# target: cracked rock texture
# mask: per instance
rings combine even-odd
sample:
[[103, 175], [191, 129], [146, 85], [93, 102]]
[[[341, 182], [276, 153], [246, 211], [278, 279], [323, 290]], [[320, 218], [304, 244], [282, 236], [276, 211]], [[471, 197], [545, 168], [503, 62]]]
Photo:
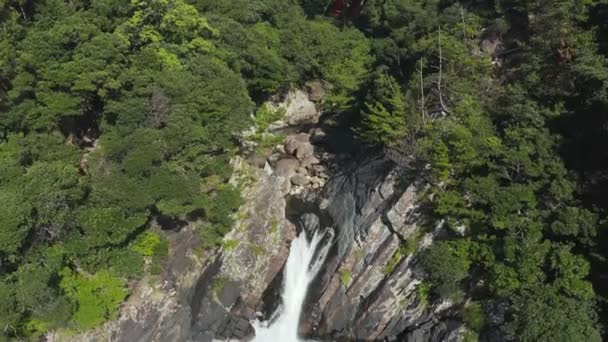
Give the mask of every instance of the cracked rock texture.
[[[462, 329], [462, 323], [445, 319], [451, 316], [453, 305], [448, 302], [430, 302], [428, 298], [422, 298], [418, 288], [424, 280], [425, 275], [418, 262], [416, 250], [410, 255], [396, 254], [401, 243], [414, 235], [424, 221], [416, 202], [416, 195], [424, 185], [416, 182], [408, 182], [398, 178], [393, 163], [383, 158], [369, 158], [345, 168], [343, 172], [330, 178], [319, 198], [322, 217], [326, 217], [325, 223], [333, 226], [338, 232], [336, 242], [321, 274], [311, 288], [300, 330], [302, 334], [322, 339], [341, 340], [460, 341]], [[431, 240], [436, 232], [428, 232], [426, 238]]]

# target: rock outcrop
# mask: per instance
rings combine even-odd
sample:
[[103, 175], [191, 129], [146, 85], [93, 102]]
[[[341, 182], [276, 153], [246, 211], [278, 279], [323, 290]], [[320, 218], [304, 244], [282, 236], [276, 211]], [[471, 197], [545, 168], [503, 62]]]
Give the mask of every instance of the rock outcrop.
[[[435, 232], [428, 232], [424, 236], [420, 230], [423, 217], [416, 202], [416, 195], [423, 186], [420, 182], [407, 183], [399, 178], [393, 163], [381, 157], [364, 159], [358, 163], [354, 163], [341, 174], [334, 175], [326, 185], [318, 200], [321, 213], [339, 234], [333, 251], [326, 261], [325, 268], [312, 287], [301, 329], [302, 334], [322, 339], [343, 340], [368, 340], [401, 339], [407, 337], [408, 341], [457, 341], [462, 324], [456, 321], [447, 324], [443, 318], [451, 316], [451, 302], [432, 302], [421, 289], [425, 275], [418, 262], [416, 250], [423, 245], [422, 240], [432, 240]], [[400, 249], [404, 241], [410, 238], [421, 242], [405, 253]]]
[[199, 279], [199, 293], [191, 302], [191, 338], [196, 341], [210, 341], [215, 338], [245, 339], [253, 334], [250, 322], [257, 312], [262, 311], [264, 294], [273, 280], [279, 276], [289, 252], [289, 243], [295, 236], [295, 226], [285, 218], [285, 204], [284, 183], [289, 181], [285, 174], [251, 167], [238, 157], [235, 161], [235, 173], [234, 182], [239, 183], [250, 181], [254, 184], [242, 186], [245, 202], [237, 214], [237, 225], [224, 239], [224, 245], [218, 257], [218, 266], [215, 274]]
[[292, 127], [297, 126], [314, 125], [318, 123], [321, 115], [317, 105], [321, 100], [325, 93], [325, 89], [321, 82], [310, 82], [307, 86], [307, 92], [300, 90], [293, 90], [288, 92], [281, 101], [269, 102], [268, 104], [271, 108], [284, 110], [285, 114], [284, 118], [270, 124], [268, 131], [273, 132], [290, 126]]
[[[309, 290], [300, 327], [301, 335], [324, 340], [461, 341], [462, 323], [454, 319], [452, 303], [431, 300], [424, 289], [425, 274], [418, 261], [417, 251], [432, 242], [440, 227], [430, 231], [422, 229], [429, 226], [416, 202], [417, 195], [425, 185], [419, 181], [407, 181], [402, 178], [391, 161], [372, 151], [355, 156], [327, 142], [338, 135], [320, 124], [316, 103], [321, 101], [325, 86], [320, 82], [307, 85], [307, 92], [297, 91], [289, 93], [284, 102], [275, 105], [286, 109], [286, 117], [269, 128], [268, 134], [278, 127], [291, 126], [284, 143], [274, 147], [269, 155], [233, 158], [234, 174], [231, 181], [242, 189], [244, 203], [235, 215], [236, 224], [217, 250], [196, 253], [201, 240], [194, 223], [170, 236], [171, 248], [169, 265], [160, 280], [143, 279], [122, 309], [119, 318], [94, 331], [69, 338], [57, 335], [46, 336], [52, 341], [184, 341], [247, 340], [253, 336], [252, 319], [266, 319], [279, 305], [283, 268], [288, 256], [290, 243], [301, 229], [308, 232], [331, 226], [337, 234], [324, 266]], [[334, 139], [342, 145], [345, 139]]]

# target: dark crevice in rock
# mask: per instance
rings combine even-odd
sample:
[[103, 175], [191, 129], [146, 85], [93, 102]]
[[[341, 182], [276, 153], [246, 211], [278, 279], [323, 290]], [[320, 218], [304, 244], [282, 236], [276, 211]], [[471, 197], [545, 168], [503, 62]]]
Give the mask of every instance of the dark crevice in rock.
[[262, 315], [259, 319], [262, 321], [266, 321], [270, 319], [273, 314], [278, 308], [280, 304], [281, 300], [282, 285], [284, 276], [283, 275], [283, 267], [281, 270], [268, 286], [264, 292], [262, 296], [262, 302], [258, 310]]
[[222, 262], [220, 258], [216, 258], [213, 262], [205, 268], [205, 271], [201, 275], [198, 280], [194, 291], [192, 299], [190, 301], [190, 307], [192, 321], [190, 325], [194, 326], [196, 325], [201, 308], [202, 300], [207, 297], [213, 281], [215, 277], [218, 273], [221, 267]]
[[289, 196], [287, 199], [286, 209], [285, 210], [287, 219], [296, 225], [297, 232], [299, 233], [306, 224], [303, 220], [303, 216], [307, 214], [311, 214], [317, 217], [319, 221], [318, 224], [319, 227], [333, 227], [333, 219], [327, 212], [320, 210], [318, 205], [316, 202], [307, 200], [296, 196]]

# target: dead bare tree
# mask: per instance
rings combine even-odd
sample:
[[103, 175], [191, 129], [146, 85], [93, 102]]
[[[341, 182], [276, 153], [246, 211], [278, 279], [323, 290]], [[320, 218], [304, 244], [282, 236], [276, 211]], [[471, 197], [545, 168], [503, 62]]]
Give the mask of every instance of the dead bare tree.
[[25, 20], [23, 21], [28, 21], [28, 20], [23, 4], [24, 6], [24, 3], [20, 1], [18, 4], [23, 18]]
[[461, 14], [462, 25], [463, 40], [463, 44], [466, 44], [466, 28], [464, 12], [464, 8], [461, 4], [460, 10]]
[[396, 96], [397, 95], [395, 90], [393, 86], [389, 74], [388, 76], [388, 72], [385, 68], [385, 76], [388, 83], [394, 96]]
[[419, 65], [419, 70], [418, 70], [420, 78], [420, 100], [421, 120], [424, 126], [425, 123], [426, 125], [426, 107], [425, 102], [424, 85], [423, 64], [422, 58], [421, 60], [420, 58]]
[[[444, 117], [450, 114], [444, 96], [444, 85], [443, 64], [444, 60], [442, 43], [441, 27], [438, 28], [438, 65], [432, 67], [439, 71], [436, 80], [430, 84], [436, 84], [437, 97], [439, 104], [439, 108], [431, 110], [431, 112], [427, 114], [427, 100], [425, 92], [424, 71], [424, 62], [420, 58], [417, 72], [419, 73], [420, 81], [420, 110], [423, 127], [426, 123], [427, 117], [432, 120], [438, 116]], [[421, 131], [414, 128], [402, 138], [384, 147], [384, 154], [401, 168], [406, 169], [411, 169], [416, 167], [416, 150], [417, 142], [420, 137]], [[432, 97], [435, 98], [434, 91], [431, 91]], [[463, 31], [464, 39], [467, 33]]]
[[441, 116], [446, 116], [450, 113], [445, 104], [443, 96], [442, 84], [443, 76], [443, 60], [441, 40], [441, 28], [439, 25], [438, 34], [438, 40], [439, 62], [439, 73], [438, 77], [437, 86], [438, 93], [441, 109]]
[[166, 118], [170, 110], [171, 106], [171, 99], [162, 93], [162, 91], [158, 89], [154, 89], [151, 96], [149, 100], [149, 111], [146, 117], [145, 124], [148, 127], [160, 128], [164, 126], [166, 122]]

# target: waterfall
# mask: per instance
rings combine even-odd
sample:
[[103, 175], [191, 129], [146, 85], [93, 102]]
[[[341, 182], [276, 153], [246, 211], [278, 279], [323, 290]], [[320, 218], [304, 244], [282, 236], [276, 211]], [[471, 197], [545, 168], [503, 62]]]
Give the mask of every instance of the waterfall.
[[256, 321], [252, 322], [255, 332], [254, 342], [299, 342], [298, 327], [302, 309], [309, 285], [316, 275], [323, 264], [331, 243], [327, 242], [316, 252], [319, 243], [324, 240], [325, 233], [317, 230], [309, 243], [304, 230], [292, 242], [287, 262], [284, 268], [283, 283], [280, 306], [268, 321], [262, 322]]

